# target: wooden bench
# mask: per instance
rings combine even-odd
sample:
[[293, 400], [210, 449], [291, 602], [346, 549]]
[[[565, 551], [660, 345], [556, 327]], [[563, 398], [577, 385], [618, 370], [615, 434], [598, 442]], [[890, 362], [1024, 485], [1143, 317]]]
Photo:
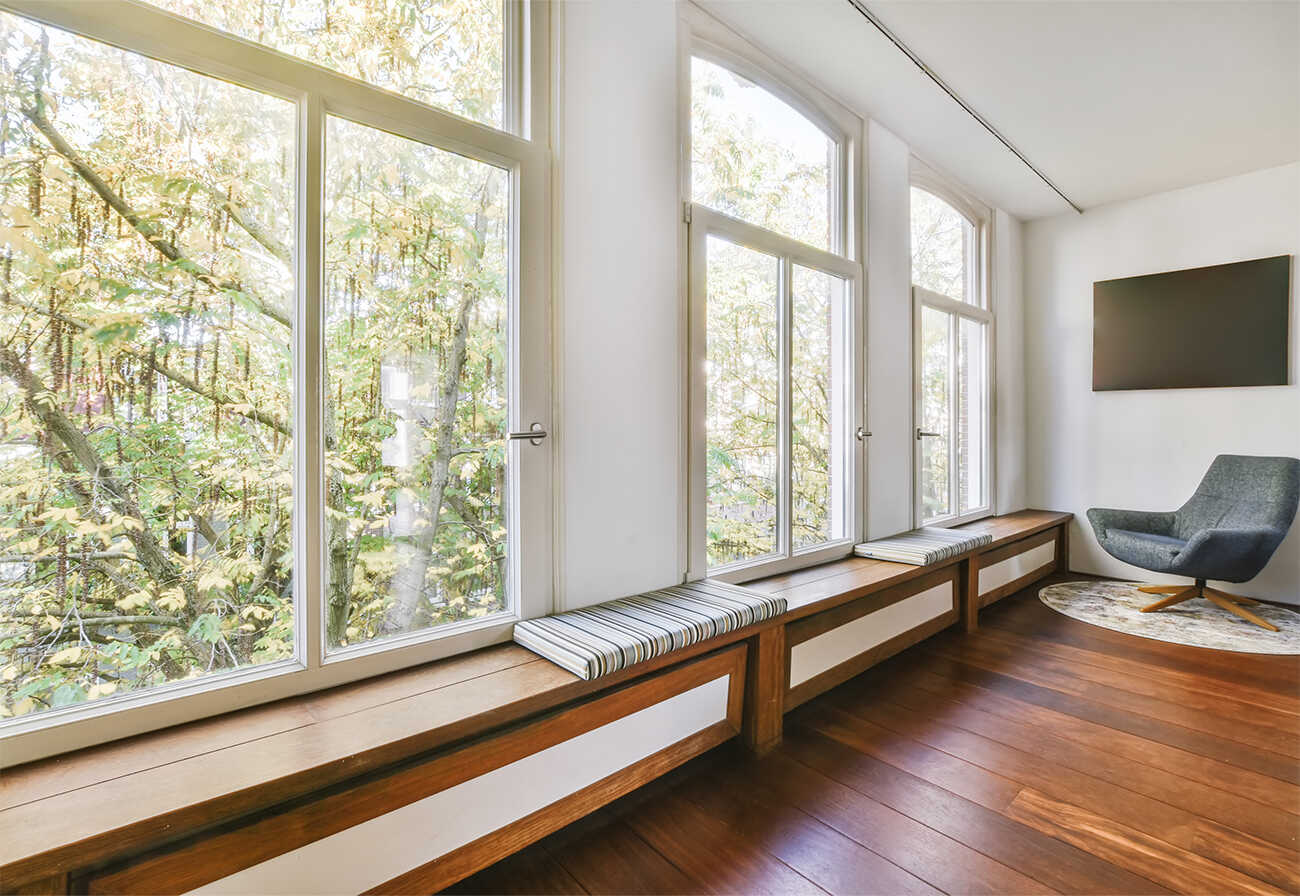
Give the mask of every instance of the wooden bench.
[[[974, 628], [980, 608], [1068, 564], [1067, 514], [1025, 511], [970, 524], [993, 535], [992, 544], [934, 567], [921, 568], [854, 557], [748, 584], [788, 599], [784, 615], [587, 682], [514, 645], [504, 645], [336, 689], [262, 706], [6, 770], [0, 780], [0, 890], [7, 892], [182, 892], [212, 884], [216, 891], [266, 891], [287, 880], [328, 879], [331, 889], [429, 893], [472, 873], [735, 735], [760, 754], [779, 743], [785, 711], [958, 620]], [[388, 858], [356, 854], [360, 843], [386, 843]], [[412, 829], [418, 834], [405, 854], [396, 846]]]

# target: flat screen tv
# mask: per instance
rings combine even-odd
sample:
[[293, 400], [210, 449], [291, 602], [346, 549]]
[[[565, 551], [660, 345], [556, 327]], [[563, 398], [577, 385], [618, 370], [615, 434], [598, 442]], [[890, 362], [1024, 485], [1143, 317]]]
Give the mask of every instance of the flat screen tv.
[[1206, 267], [1094, 282], [1093, 391], [1284, 385], [1288, 383], [1289, 306], [1292, 257], [1285, 255]]

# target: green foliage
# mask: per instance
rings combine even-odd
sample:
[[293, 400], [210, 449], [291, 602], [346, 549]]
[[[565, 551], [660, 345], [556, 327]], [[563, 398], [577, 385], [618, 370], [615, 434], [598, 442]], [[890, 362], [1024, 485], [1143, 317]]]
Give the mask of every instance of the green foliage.
[[698, 58], [692, 60], [692, 190], [694, 200], [717, 210], [823, 249], [830, 248], [831, 198], [836, 144], [800, 113], [764, 89], [717, 64]]

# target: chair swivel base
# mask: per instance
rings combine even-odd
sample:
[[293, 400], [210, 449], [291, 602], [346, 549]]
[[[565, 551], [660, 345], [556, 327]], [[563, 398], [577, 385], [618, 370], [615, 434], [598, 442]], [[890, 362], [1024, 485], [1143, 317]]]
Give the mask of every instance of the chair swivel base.
[[1157, 611], [1191, 599], [1202, 597], [1223, 609], [1241, 618], [1271, 631], [1277, 632], [1278, 628], [1247, 609], [1242, 605], [1255, 605], [1259, 602], [1249, 598], [1230, 594], [1207, 587], [1205, 580], [1197, 580], [1194, 585], [1142, 586], [1137, 589], [1142, 593], [1168, 595], [1141, 609], [1144, 613]]

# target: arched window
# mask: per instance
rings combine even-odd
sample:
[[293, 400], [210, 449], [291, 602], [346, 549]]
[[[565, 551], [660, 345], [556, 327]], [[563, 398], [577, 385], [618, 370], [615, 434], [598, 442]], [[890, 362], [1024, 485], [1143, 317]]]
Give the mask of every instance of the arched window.
[[834, 217], [832, 199], [839, 146], [823, 129], [773, 93], [721, 64], [696, 56], [691, 61], [691, 112], [692, 128], [691, 179], [693, 200], [710, 208], [821, 249], [832, 250]]
[[690, 60], [690, 381], [691, 403], [689, 575], [721, 575], [741, 579], [849, 552], [855, 532], [853, 424], [855, 404], [851, 327], [861, 268], [850, 257], [847, 230], [849, 138], [797, 94], [732, 54], [710, 52]]
[[916, 368], [916, 523], [951, 525], [991, 513], [991, 343], [992, 315], [986, 303], [983, 274], [982, 222], [927, 188], [914, 186], [911, 190], [911, 246]]
[[975, 258], [976, 228], [974, 223], [945, 200], [922, 188], [911, 187], [911, 204], [912, 283], [958, 301], [979, 304], [979, 291], [974, 279], [976, 272]]

